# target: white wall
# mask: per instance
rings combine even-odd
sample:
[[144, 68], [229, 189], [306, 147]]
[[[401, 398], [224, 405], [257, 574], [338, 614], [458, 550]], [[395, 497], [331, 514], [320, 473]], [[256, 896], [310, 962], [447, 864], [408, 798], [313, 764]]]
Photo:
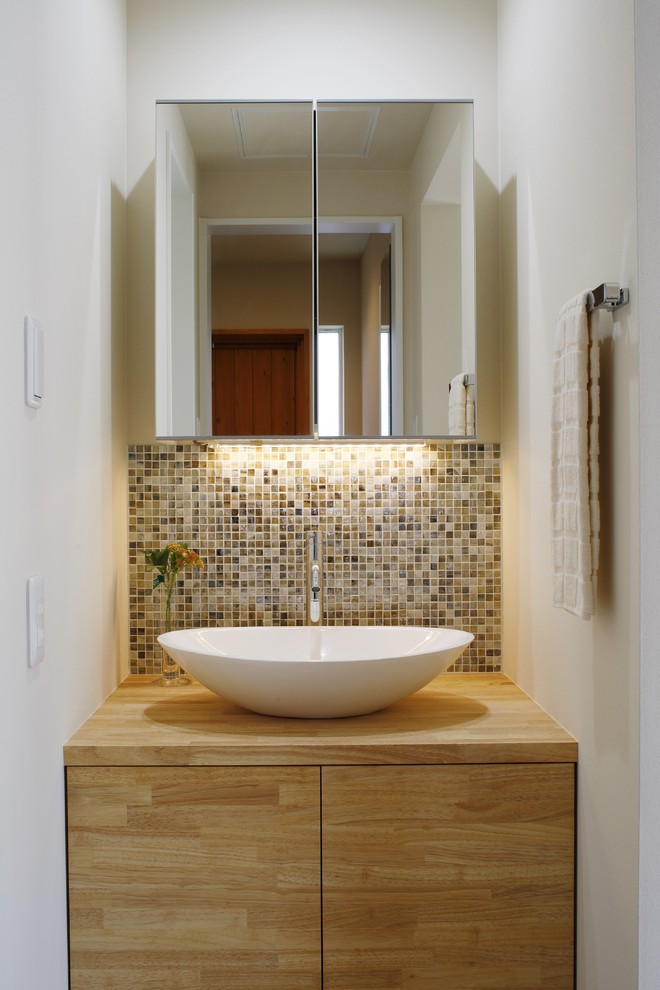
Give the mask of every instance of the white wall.
[[[500, 0], [504, 386], [504, 650], [506, 670], [579, 740], [578, 990], [619, 990], [637, 987], [638, 713], [639, 644], [638, 423], [639, 402], [633, 0]], [[616, 280], [630, 288], [632, 302], [615, 316], [600, 314], [602, 373], [601, 458], [602, 558], [596, 616], [588, 623], [552, 607], [549, 500], [551, 367], [554, 326], [562, 302], [606, 280]]]
[[[129, 440], [140, 443], [153, 441], [153, 197], [154, 107], [156, 99], [342, 99], [346, 98], [475, 99], [475, 140], [480, 283], [477, 320], [484, 337], [484, 368], [496, 368], [499, 357], [498, 317], [497, 214], [498, 145], [496, 0], [415, 0], [383, 7], [382, 0], [281, 0], [254, 0], [248, 5], [222, 0], [130, 0], [128, 35], [128, 242]], [[493, 424], [483, 439], [499, 439], [499, 375], [486, 376], [478, 394], [485, 417]]]
[[[0, 983], [12, 990], [63, 990], [68, 986], [67, 969], [63, 743], [111, 689], [118, 678], [117, 657], [126, 656], [125, 630], [125, 418], [122, 379], [124, 317], [123, 244], [125, 17], [123, 0], [23, 0], [0, 3], [0, 78], [4, 98], [0, 109], [2, 212], [0, 227], [0, 347], [3, 460], [0, 494], [3, 566], [0, 570], [3, 712], [0, 722]], [[29, 312], [42, 322], [45, 336], [45, 397], [41, 411], [23, 405], [23, 317]], [[45, 577], [46, 659], [32, 671], [26, 665], [26, 579], [37, 572]]]
[[159, 393], [156, 411], [156, 432], [160, 435], [195, 435], [199, 410], [196, 361], [197, 349], [198, 295], [196, 277], [198, 233], [197, 224], [197, 162], [177, 106], [164, 105], [160, 109], [157, 122], [156, 152], [160, 182], [155, 191], [155, 208], [161, 228], [167, 231], [167, 236], [161, 239], [155, 252], [155, 270], [160, 274], [157, 283], [164, 288], [155, 299], [156, 326], [160, 331], [156, 356], [157, 374], [169, 383], [169, 389]]
[[658, 306], [658, 273], [660, 269], [660, 123], [660, 105], [658, 98], [657, 40], [660, 36], [660, 7], [656, 0], [636, 0], [636, 27], [638, 159], [639, 289], [641, 427], [641, 514], [640, 527], [643, 537], [641, 552], [641, 734], [640, 773], [641, 794], [640, 833], [640, 953], [639, 990], [656, 990], [660, 965], [660, 789], [658, 782], [660, 759], [660, 666], [657, 658], [660, 639], [660, 610], [657, 605], [660, 585], [660, 444], [660, 404], [658, 400], [658, 382], [660, 378], [660, 310]]
[[[436, 108], [430, 119], [412, 165], [408, 210], [404, 222], [404, 252], [408, 260], [406, 283], [408, 290], [412, 281], [415, 291], [407, 295], [406, 352], [414, 351], [412, 375], [408, 360], [406, 395], [415, 397], [407, 418], [418, 414], [426, 434], [449, 435], [447, 388], [453, 377], [462, 372], [475, 373], [474, 274], [474, 248], [473, 109], [468, 104]], [[469, 341], [470, 363], [464, 363], [464, 343]], [[467, 240], [464, 235], [470, 225], [472, 229]], [[466, 305], [466, 298], [471, 294], [474, 300]], [[411, 348], [408, 339], [409, 330], [413, 339]]]
[[431, 434], [446, 435], [450, 434], [449, 411], [447, 396], [448, 386], [454, 376], [465, 371], [474, 372], [463, 364], [462, 333], [462, 279], [461, 206], [448, 204], [426, 204], [421, 207], [420, 323], [421, 334], [424, 340], [423, 355], [419, 370], [419, 385], [415, 390], [425, 431]]

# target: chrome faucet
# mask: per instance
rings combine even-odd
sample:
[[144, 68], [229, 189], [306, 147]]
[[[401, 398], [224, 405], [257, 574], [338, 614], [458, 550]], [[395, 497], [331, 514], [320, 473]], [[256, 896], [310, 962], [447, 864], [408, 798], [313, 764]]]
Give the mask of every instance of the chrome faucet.
[[321, 538], [319, 532], [311, 532], [307, 538], [307, 624], [316, 625], [322, 624], [323, 618], [322, 565], [322, 559]]

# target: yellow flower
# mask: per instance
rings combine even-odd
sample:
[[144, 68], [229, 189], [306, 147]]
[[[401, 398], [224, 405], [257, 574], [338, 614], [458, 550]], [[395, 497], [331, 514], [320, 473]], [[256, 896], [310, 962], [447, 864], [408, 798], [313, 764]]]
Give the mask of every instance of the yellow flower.
[[194, 567], [200, 570], [204, 568], [203, 562], [196, 552], [186, 545], [174, 542], [167, 545], [167, 549], [169, 553], [170, 565], [176, 572], [186, 567]]
[[145, 552], [145, 559], [148, 565], [156, 569], [158, 573], [153, 582], [153, 589], [157, 588], [160, 584], [164, 584], [166, 592], [166, 609], [165, 614], [166, 630], [171, 630], [171, 603], [179, 572], [187, 567], [203, 569], [204, 565], [197, 553], [185, 544], [172, 542], [160, 550]]

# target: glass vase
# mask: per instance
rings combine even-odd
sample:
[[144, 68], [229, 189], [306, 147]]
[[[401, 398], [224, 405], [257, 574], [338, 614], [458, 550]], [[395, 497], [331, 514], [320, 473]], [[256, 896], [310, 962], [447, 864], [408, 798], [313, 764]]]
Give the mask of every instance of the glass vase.
[[[192, 684], [192, 678], [185, 673], [177, 662], [161, 647], [162, 658], [161, 663], [161, 675], [155, 682], [156, 686], [167, 687], [177, 687], [186, 686]], [[176, 584], [176, 574], [172, 583], [166, 583], [166, 592], [164, 596], [164, 607], [163, 624], [165, 632], [169, 632], [177, 628], [175, 610], [173, 600], [173, 594]]]

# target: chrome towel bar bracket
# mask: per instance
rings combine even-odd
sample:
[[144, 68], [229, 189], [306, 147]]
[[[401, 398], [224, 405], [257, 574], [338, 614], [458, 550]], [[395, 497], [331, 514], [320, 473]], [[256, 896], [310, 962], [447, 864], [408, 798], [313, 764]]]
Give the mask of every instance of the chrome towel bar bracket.
[[610, 283], [606, 282], [589, 292], [587, 302], [587, 308], [590, 313], [595, 309], [602, 309], [615, 310], [629, 302], [629, 290], [626, 288], [621, 288], [618, 283]]

